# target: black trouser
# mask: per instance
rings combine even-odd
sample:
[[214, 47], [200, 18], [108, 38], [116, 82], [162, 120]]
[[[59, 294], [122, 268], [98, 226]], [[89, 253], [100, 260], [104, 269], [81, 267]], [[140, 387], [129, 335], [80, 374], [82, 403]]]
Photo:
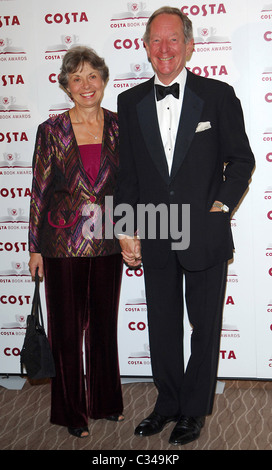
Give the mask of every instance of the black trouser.
[[[227, 269], [227, 261], [203, 271], [189, 272], [182, 268], [174, 251], [172, 251], [167, 264], [163, 269], [144, 267], [146, 291], [152, 371], [154, 382], [158, 390], [158, 398], [154, 410], [164, 416], [180, 415], [195, 416], [203, 416], [211, 413], [213, 404], [217, 376], [223, 305], [225, 292]], [[189, 321], [192, 327], [191, 346], [191, 354], [185, 371], [184, 368], [183, 333], [183, 276], [185, 276], [185, 297]]]

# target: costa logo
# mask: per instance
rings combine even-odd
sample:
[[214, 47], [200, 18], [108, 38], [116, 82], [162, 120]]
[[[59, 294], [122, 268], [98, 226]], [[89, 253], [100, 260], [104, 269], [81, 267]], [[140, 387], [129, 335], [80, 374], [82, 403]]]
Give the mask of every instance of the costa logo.
[[264, 194], [264, 199], [267, 199], [265, 200], [270, 199], [268, 200], [272, 199], [272, 191], [271, 189], [267, 189]]
[[18, 17], [16, 15], [12, 16], [7, 15], [3, 16], [0, 16], [0, 27], [5, 26], [9, 26], [20, 25], [20, 23]]
[[236, 356], [234, 351], [232, 350], [228, 351], [224, 350], [220, 350], [220, 355], [221, 359], [236, 359]]
[[[1, 218], [1, 222], [4, 223], [15, 222], [24, 223], [28, 223], [28, 215], [24, 208], [18, 208], [10, 207], [3, 211], [3, 214]], [[18, 224], [12, 224], [7, 226], [5, 225], [0, 225], [0, 229], [3, 230], [14, 230], [21, 229], [24, 227], [20, 227], [16, 225]], [[2, 194], [5, 194], [4, 190]]]
[[269, 152], [266, 156], [266, 160], [271, 163], [272, 161], [272, 151], [270, 154]]
[[269, 9], [267, 9], [262, 11], [266, 11], [268, 13], [261, 14], [261, 19], [267, 20], [272, 18], [272, 14], [268, 12], [271, 10]]
[[270, 268], [269, 271], [269, 275], [272, 276], [272, 268]]
[[60, 38], [59, 42], [54, 44], [54, 43], [47, 47], [46, 51], [45, 52], [45, 60], [62, 60], [64, 56], [66, 51], [72, 46], [74, 46], [79, 43], [79, 36], [74, 34], [72, 35], [61, 35]]
[[264, 37], [265, 41], [270, 41], [268, 42], [272, 41], [272, 31], [267, 31], [264, 33]]
[[4, 355], [7, 356], [19, 356], [20, 354], [20, 349], [18, 348], [5, 348], [4, 351]]
[[5, 152], [3, 155], [4, 161], [3, 163], [7, 163], [8, 166], [12, 166], [15, 163], [20, 159], [20, 155], [16, 153], [13, 153], [15, 154]]
[[232, 296], [228, 296], [226, 300], [226, 305], [230, 305], [228, 304], [234, 305], [234, 301]]
[[[20, 112], [20, 117], [24, 117], [26, 115], [22, 113], [28, 113], [29, 111], [28, 107], [26, 105], [18, 104], [17, 105], [17, 100], [15, 96], [0, 96], [0, 104], [1, 102], [0, 109], [0, 113], [2, 113], [1, 118], [5, 117], [5, 113], [12, 113], [12, 112], [16, 113]], [[18, 117], [18, 113], [17, 115], [14, 115], [14, 117]]]
[[232, 50], [232, 46], [229, 37], [218, 34], [218, 29], [212, 26], [210, 27], [202, 27], [198, 28], [196, 33], [195, 40], [194, 45], [195, 43], [195, 52], [214, 52]]
[[[147, 20], [151, 15], [153, 11], [146, 11], [146, 3], [141, 1], [139, 2], [127, 2], [126, 5], [127, 10], [118, 12], [120, 13], [115, 13], [111, 19], [111, 21], [115, 21], [119, 20], [123, 23], [116, 23], [111, 25], [110, 27], [130, 27], [141, 26], [139, 25], [145, 26], [146, 22], [141, 20]], [[125, 20], [127, 21], [130, 20], [140, 20], [138, 21], [130, 23], [126, 22], [126, 23], [122, 22]]]
[[140, 330], [140, 331], [144, 331], [146, 329], [147, 325], [143, 322], [138, 322], [136, 325], [136, 322], [131, 322], [128, 324], [128, 328], [133, 331]]
[[205, 77], [213, 76], [218, 75], [216, 76], [224, 75], [228, 75], [228, 73], [225, 65], [219, 66], [215, 65], [213, 66], [212, 67], [211, 65], [202, 67], [196, 66], [191, 69], [189, 66], [188, 69], [193, 73], [197, 75], [201, 75]]
[[267, 247], [266, 252], [266, 256], [269, 257], [267, 256], [272, 256], [272, 246], [271, 245]]
[[59, 73], [58, 75], [55, 73], [51, 73], [49, 76], [49, 82], [52, 83], [57, 83], [58, 81]]
[[150, 78], [153, 76], [153, 72], [149, 63], [141, 62], [143, 63], [131, 63], [128, 72], [117, 75], [114, 79], [114, 88], [128, 88], [137, 85], [137, 80], [145, 80]]
[[7, 296], [8, 295], [4, 295], [0, 296], [0, 303], [5, 304], [3, 305], [9, 304], [13, 304], [11, 305], [17, 304], [22, 305], [26, 304], [28, 305], [30, 304], [31, 296], [29, 295], [20, 295], [17, 297], [13, 295]]
[[118, 39], [114, 41], [114, 45], [115, 49], [120, 50], [124, 48], [125, 49], [129, 49], [133, 48], [137, 51], [140, 47], [139, 41], [141, 41], [142, 42], [141, 46], [143, 47], [143, 40], [138, 38], [133, 39], [135, 40], [129, 39], [123, 39], [125, 40]]
[[266, 94], [265, 97], [265, 101], [269, 103], [271, 103], [272, 101], [272, 92], [270, 92]]
[[29, 141], [25, 132], [8, 132], [5, 134], [0, 132], [0, 142], [5, 142], [9, 143], [14, 142], [18, 142]]
[[2, 75], [2, 85], [4, 86], [11, 85], [15, 85], [24, 84], [24, 81], [22, 75], [16, 75], [18, 76], [12, 75]]
[[220, 13], [226, 14], [226, 9], [223, 3], [218, 4], [220, 5], [213, 4], [209, 4], [209, 5], [205, 4], [201, 6], [197, 5], [187, 6], [183, 6], [181, 9], [182, 13], [189, 15], [197, 16], [198, 15], [206, 16], [209, 14], [215, 15], [218, 14], [222, 14]]
[[272, 79], [272, 72], [264, 72], [262, 77], [262, 81], [266, 82], [270, 81], [271, 83]]
[[9, 251], [7, 252], [13, 251], [17, 253], [17, 252], [22, 251], [26, 251], [27, 247], [27, 243], [25, 242], [14, 242], [16, 243], [6, 242], [7, 243], [0, 242], [0, 251]]
[[269, 211], [267, 214], [268, 219], [271, 220], [272, 220], [272, 211]]
[[88, 20], [87, 16], [85, 12], [75, 12], [71, 13], [67, 13], [63, 14], [59, 13], [52, 14], [50, 13], [45, 15], [45, 21], [47, 24], [51, 24], [55, 23], [59, 24], [61, 23], [70, 24], [72, 20], [72, 22], [84, 22], [82, 21], [88, 22]]
[[5, 197], [3, 198], [9, 197], [13, 198], [20, 197], [26, 197], [31, 196], [31, 192], [30, 188], [10, 188], [12, 189], [5, 188], [1, 188], [0, 191], [0, 196]]
[[135, 12], [134, 13], [139, 11], [142, 7], [143, 5], [141, 1], [140, 6], [138, 3], [134, 2], [135, 3], [131, 3], [130, 6], [131, 11]]
[[125, 272], [128, 277], [134, 277], [132, 276], [141, 277], [143, 274], [143, 269], [141, 268], [134, 270], [129, 269], [131, 268], [127, 268]]

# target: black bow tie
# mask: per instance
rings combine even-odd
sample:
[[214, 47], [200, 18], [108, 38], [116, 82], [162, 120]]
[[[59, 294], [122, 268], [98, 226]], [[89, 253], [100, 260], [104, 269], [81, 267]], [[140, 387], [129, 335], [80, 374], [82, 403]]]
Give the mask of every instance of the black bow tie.
[[164, 98], [165, 98], [166, 95], [171, 94], [176, 98], [178, 99], [179, 97], [179, 84], [177, 83], [172, 84], [174, 85], [169, 86], [155, 85], [156, 93], [156, 97], [158, 101]]

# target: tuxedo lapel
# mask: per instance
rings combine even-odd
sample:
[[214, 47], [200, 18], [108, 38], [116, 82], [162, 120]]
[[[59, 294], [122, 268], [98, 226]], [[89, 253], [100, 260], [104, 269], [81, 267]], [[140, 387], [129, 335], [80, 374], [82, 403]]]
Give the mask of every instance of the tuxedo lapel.
[[190, 87], [190, 75], [188, 71], [188, 77], [184, 92], [183, 104], [178, 128], [172, 167], [170, 176], [160, 132], [154, 94], [154, 79], [149, 80], [149, 87], [147, 92], [143, 99], [137, 104], [137, 111], [140, 125], [143, 136], [150, 155], [164, 180], [169, 184], [170, 180], [175, 176], [181, 165], [185, 157], [194, 136], [197, 125], [199, 122], [204, 102]]
[[175, 147], [171, 172], [171, 179], [175, 176], [181, 165], [185, 157], [194, 136], [197, 125], [200, 120], [202, 109], [204, 104], [202, 99], [200, 98], [186, 85], [184, 92], [183, 104], [179, 123]]
[[155, 100], [154, 93], [154, 80], [150, 80], [150, 87], [147, 94], [145, 96], [137, 105], [137, 111], [140, 125], [144, 140], [147, 147], [150, 155], [163, 179], [169, 182], [169, 173], [165, 154], [160, 132], [158, 120]]

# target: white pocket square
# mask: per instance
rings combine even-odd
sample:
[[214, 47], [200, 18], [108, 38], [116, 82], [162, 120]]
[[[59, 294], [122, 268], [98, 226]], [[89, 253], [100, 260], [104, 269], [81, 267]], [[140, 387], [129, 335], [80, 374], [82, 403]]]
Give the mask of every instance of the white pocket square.
[[211, 126], [210, 121], [206, 121], [208, 122], [199, 122], [195, 132], [201, 132], [210, 128], [211, 128]]

